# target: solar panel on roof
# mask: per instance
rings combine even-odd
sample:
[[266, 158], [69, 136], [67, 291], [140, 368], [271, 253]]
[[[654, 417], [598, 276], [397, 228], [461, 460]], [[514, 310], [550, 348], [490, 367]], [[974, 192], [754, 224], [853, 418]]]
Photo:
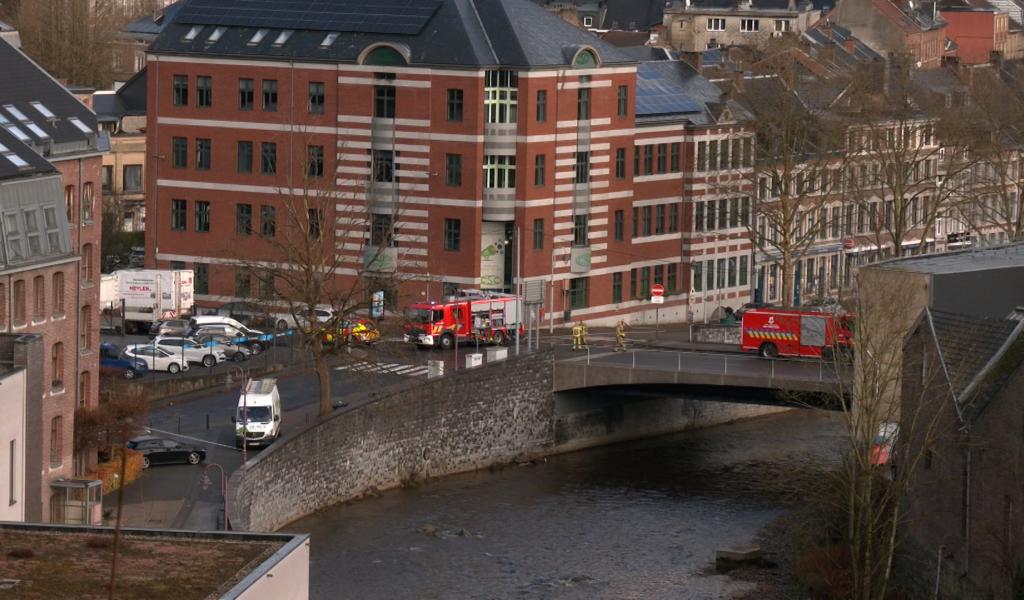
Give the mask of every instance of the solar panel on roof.
[[637, 115], [656, 115], [701, 112], [702, 105], [686, 95], [675, 83], [665, 79], [657, 69], [641, 64], [638, 72], [636, 94], [636, 109]]
[[414, 35], [419, 33], [441, 5], [441, 0], [193, 0], [177, 12], [175, 21], [184, 24], [283, 29]]

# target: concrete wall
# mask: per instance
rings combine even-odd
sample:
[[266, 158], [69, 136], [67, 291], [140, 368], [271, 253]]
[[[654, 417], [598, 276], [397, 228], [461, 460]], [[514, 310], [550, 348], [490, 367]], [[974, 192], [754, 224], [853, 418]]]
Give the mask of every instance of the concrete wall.
[[299, 535], [264, 562], [231, 590], [222, 596], [220, 600], [307, 600], [309, 596], [309, 536]]
[[25, 514], [25, 431], [26, 407], [26, 373], [23, 369], [4, 374], [0, 383], [0, 521], [23, 521]]
[[427, 383], [415, 382], [347, 411], [339, 413], [281, 440], [234, 474], [229, 485], [229, 515], [233, 528], [268, 532], [331, 504], [361, 497], [369, 491], [396, 487], [410, 482], [619, 441], [672, 432], [699, 425], [709, 425], [782, 410], [777, 407], [737, 405], [704, 406], [693, 400], [666, 399], [614, 402], [578, 393], [570, 397], [557, 397], [551, 392], [553, 383], [552, 352], [543, 352]]

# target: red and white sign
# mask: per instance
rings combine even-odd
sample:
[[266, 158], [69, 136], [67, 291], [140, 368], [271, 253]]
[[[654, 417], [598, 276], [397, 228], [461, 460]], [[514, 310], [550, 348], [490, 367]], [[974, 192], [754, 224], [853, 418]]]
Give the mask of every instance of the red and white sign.
[[664, 295], [664, 289], [663, 285], [655, 283], [651, 289], [651, 293], [653, 297], [660, 297]]
[[843, 248], [848, 250], [854, 248], [855, 243], [853, 238], [845, 238], [843, 241]]

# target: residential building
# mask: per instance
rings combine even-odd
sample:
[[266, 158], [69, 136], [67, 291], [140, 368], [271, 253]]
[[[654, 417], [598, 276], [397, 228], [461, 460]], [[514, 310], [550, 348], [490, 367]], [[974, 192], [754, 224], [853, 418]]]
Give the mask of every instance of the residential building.
[[100, 217], [97, 203], [103, 142], [96, 129], [95, 115], [19, 50], [0, 41], [0, 65], [7, 81], [17, 83], [0, 87], [0, 207], [4, 245], [0, 263], [0, 297], [6, 298], [0, 310], [0, 331], [13, 334], [38, 334], [44, 347], [33, 360], [42, 365], [39, 391], [29, 396], [29, 408], [40, 407], [38, 420], [29, 412], [26, 455], [30, 465], [36, 456], [42, 468], [27, 470], [25, 518], [30, 521], [46, 520], [61, 503], [65, 488], [53, 485], [85, 472], [96, 460], [86, 448], [74, 453], [73, 428], [75, 408], [96, 405], [98, 397], [98, 320]]
[[910, 56], [918, 68], [930, 69], [940, 67], [945, 56], [955, 56], [955, 45], [947, 39], [946, 22], [939, 13], [936, 2], [914, 2], [910, 0], [842, 0], [826, 15], [830, 21], [848, 30], [882, 56]]
[[152, 3], [147, 7], [127, 2], [123, 9], [123, 14], [137, 14], [141, 8], [150, 8], [151, 12], [129, 22], [116, 33], [112, 48], [115, 82], [123, 82], [129, 80], [146, 66], [146, 49], [169, 22], [173, 20], [175, 14], [182, 4], [182, 0], [160, 0], [156, 4]]
[[685, 52], [700, 52], [712, 48], [738, 46], [764, 47], [773, 39], [789, 35], [799, 36], [818, 21], [821, 11], [807, 0], [791, 0], [787, 3], [771, 0], [746, 0], [736, 3], [724, 3], [714, 0], [675, 0], [665, 4], [663, 25], [665, 41], [675, 49]]
[[946, 35], [958, 45], [957, 60], [962, 64], [986, 64], [995, 59], [1007, 57], [1010, 18], [1008, 14], [990, 6], [948, 5], [941, 8], [940, 15], [947, 22]]
[[110, 151], [103, 156], [101, 184], [102, 189], [104, 218], [111, 221], [116, 231], [145, 231], [145, 177], [144, 172], [146, 160], [146, 95], [147, 81], [145, 68], [115, 91], [99, 91], [92, 96], [92, 103], [100, 129], [108, 135], [110, 140]]
[[[1024, 406], [1019, 399], [1024, 380], [1024, 325], [1020, 312], [1010, 315], [1018, 319], [986, 318], [925, 307], [903, 344], [902, 403], [896, 469], [907, 469], [907, 492], [903, 505], [901, 559], [897, 566], [904, 581], [916, 582], [917, 596], [960, 598], [1012, 598], [1022, 594], [1020, 574], [1024, 564], [1024, 539], [1019, 534], [1024, 528], [1021, 456], [1024, 451]], [[937, 289], [934, 303], [949, 304]]]
[[[275, 27], [259, 28], [246, 19], [254, 0], [229, 0], [230, 23], [195, 3], [186, 3], [150, 48], [148, 65], [147, 190], [147, 264], [152, 267], [183, 266], [197, 270], [197, 303], [207, 306], [256, 294], [245, 264], [270, 257], [277, 216], [285, 213], [287, 198], [323, 188], [340, 198], [321, 217], [334, 225], [345, 278], [366, 277], [387, 286], [397, 269], [402, 282], [388, 289], [391, 305], [458, 288], [512, 290], [514, 270], [521, 269], [523, 279], [549, 282], [547, 313], [556, 323], [571, 318], [613, 322], [622, 314], [654, 320], [648, 292], [656, 282], [667, 289], [661, 319], [703, 318], [704, 306], [738, 306], [749, 299], [751, 269], [743, 185], [727, 192], [717, 184], [739, 176], [752, 162], [752, 138], [744, 123], [749, 113], [683, 62], [640, 62], [525, 0], [468, 3], [452, 0], [384, 18], [369, 31], [348, 21], [362, 5], [348, 0], [334, 0], [315, 28], [284, 8]], [[520, 254], [508, 251], [518, 230]], [[433, 33], [439, 30], [450, 43], [441, 45]]]

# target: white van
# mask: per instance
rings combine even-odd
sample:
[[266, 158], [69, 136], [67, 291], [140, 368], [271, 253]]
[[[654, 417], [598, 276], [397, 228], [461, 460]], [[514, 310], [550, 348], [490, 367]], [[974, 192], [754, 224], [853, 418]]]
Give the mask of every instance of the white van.
[[235, 437], [236, 447], [242, 447], [244, 430], [247, 446], [269, 445], [277, 439], [280, 433], [281, 413], [281, 402], [275, 379], [266, 378], [249, 381], [243, 394], [240, 395], [235, 418]]

